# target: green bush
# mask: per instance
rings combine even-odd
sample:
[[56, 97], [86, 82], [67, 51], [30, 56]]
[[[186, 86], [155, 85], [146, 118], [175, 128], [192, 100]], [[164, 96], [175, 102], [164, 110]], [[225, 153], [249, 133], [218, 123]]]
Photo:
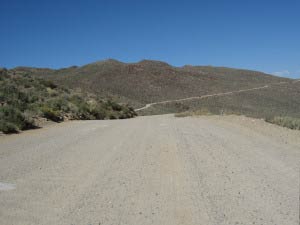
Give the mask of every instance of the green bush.
[[55, 111], [62, 111], [66, 112], [69, 111], [68, 102], [67, 100], [62, 97], [57, 97], [59, 98], [50, 99], [52, 100], [47, 101], [47, 105], [48, 107], [53, 109]]
[[35, 127], [33, 120], [30, 119], [25, 117], [23, 113], [19, 110], [11, 106], [4, 106], [0, 107], [0, 118], [1, 126], [0, 130], [4, 132], [6, 132], [20, 130], [30, 129]]
[[107, 106], [114, 110], [115, 111], [121, 111], [122, 110], [122, 106], [119, 104], [117, 104], [117, 103], [110, 100], [107, 101]]
[[111, 113], [108, 114], [108, 118], [112, 120], [117, 119], [118, 119], [118, 118], [116, 114], [111, 112]]
[[299, 118], [285, 117], [275, 117], [273, 118], [266, 118], [265, 121], [271, 123], [284, 127], [285, 127], [296, 130], [300, 130], [300, 120]]
[[55, 110], [46, 106], [45, 106], [41, 108], [41, 110], [43, 114], [44, 117], [55, 122], [59, 122], [63, 121], [63, 118], [59, 112], [60, 111], [55, 111]]
[[1, 80], [8, 77], [8, 70], [5, 68], [0, 68], [0, 80]]
[[14, 124], [6, 121], [0, 120], [0, 131], [1, 131], [6, 134], [13, 133], [18, 133], [18, 127]]
[[104, 107], [99, 106], [91, 110], [91, 114], [96, 118], [94, 119], [98, 119], [102, 120], [106, 118], [107, 112], [104, 108]]
[[132, 107], [127, 106], [123, 106], [121, 113], [121, 116], [120, 114], [119, 119], [123, 119], [130, 118], [137, 116], [136, 112], [135, 111]]
[[58, 88], [57, 87], [57, 85], [52, 82], [48, 80], [46, 80], [40, 79], [40, 81], [39, 79], [40, 83], [46, 87], [48, 87], [52, 89]]

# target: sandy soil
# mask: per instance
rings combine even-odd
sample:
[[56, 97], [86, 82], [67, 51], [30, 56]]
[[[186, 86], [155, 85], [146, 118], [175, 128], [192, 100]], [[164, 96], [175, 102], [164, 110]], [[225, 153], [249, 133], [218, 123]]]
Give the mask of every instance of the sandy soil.
[[194, 224], [213, 225], [261, 224], [268, 225], [299, 224], [299, 172], [300, 150], [300, 132], [290, 130], [250, 118], [234, 116], [210, 116], [195, 118], [175, 118], [172, 114], [162, 116], [140, 117], [135, 119], [114, 121], [82, 121], [63, 123], [37, 130], [28, 131], [21, 134], [0, 137], [0, 225], [13, 225], [39, 224], [48, 225], [80, 225], [117, 224], [140, 225], [154, 224], [165, 225], [190, 225]]

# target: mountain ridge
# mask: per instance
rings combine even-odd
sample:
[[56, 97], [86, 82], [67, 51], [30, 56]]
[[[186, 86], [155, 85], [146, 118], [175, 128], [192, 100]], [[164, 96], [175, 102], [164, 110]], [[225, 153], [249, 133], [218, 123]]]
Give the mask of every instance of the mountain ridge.
[[[17, 66], [10, 69], [11, 70], [28, 69], [49, 70], [53, 70], [57, 71], [69, 69], [80, 68], [85, 67], [89, 65], [99, 64], [112, 63], [116, 63], [126, 65], [133, 65], [155, 63], [163, 65], [163, 64], [169, 66], [173, 68], [181, 69], [196, 68], [215, 68], [220, 69], [231, 70], [248, 71], [255, 72], [272, 76], [287, 79], [294, 79], [292, 78], [282, 77], [280, 76], [264, 72], [257, 70], [252, 69], [242, 68], [223, 66], [205, 65], [191, 64], [187, 64], [180, 66], [176, 66], [164, 61], [151, 59], [144, 59], [134, 62], [123, 62], [123, 61], [111, 58], [106, 58], [108, 59], [99, 60], [89, 63], [82, 65], [73, 65], [65, 67], [58, 68], [44, 67], [24, 66]], [[4, 68], [5, 67], [0, 67], [0, 68]]]
[[[236, 93], [236, 91], [244, 89], [249, 89], [282, 82], [292, 83], [293, 79], [279, 77], [261, 72], [242, 69], [236, 69], [225, 67], [201, 66], [193, 66], [187, 65], [180, 67], [176, 67], [162, 61], [150, 60], [144, 60], [134, 63], [125, 63], [112, 59], [99, 61], [78, 67], [74, 66], [60, 69], [18, 67], [12, 70], [16, 73], [30, 74], [38, 77], [47, 79], [65, 87], [89, 92], [101, 97], [111, 98], [121, 103], [127, 103], [136, 108], [141, 108], [147, 104], [155, 102], [169, 101], [219, 93], [234, 92], [236, 95], [223, 97], [217, 96], [210, 99], [171, 103], [154, 106], [139, 113], [142, 114], [150, 114], [173, 113], [189, 110], [194, 110], [203, 107], [213, 108], [217, 110], [228, 107], [244, 114], [248, 112], [267, 111], [266, 107], [271, 108], [274, 113], [278, 111], [281, 115], [286, 112], [292, 112], [293, 115], [297, 114], [295, 104], [300, 105], [299, 99], [298, 84], [293, 85], [293, 90], [288, 85], [284, 85], [273, 87], [267, 90], [260, 90], [250, 93]], [[277, 96], [279, 92], [282, 96]]]
[[[95, 92], [102, 90], [102, 92], [112, 92], [112, 94], [136, 98], [132, 93], [124, 93], [119, 87], [122, 83], [125, 84], [125, 89], [129, 87], [141, 89], [140, 91], [145, 92], [153, 100], [157, 100], [174, 99], [178, 97], [188, 97], [203, 94], [208, 94], [215, 90], [208, 90], [211, 88], [216, 89], [220, 88], [220, 91], [226, 91], [231, 90], [232, 82], [237, 83], [246, 88], [268, 83], [272, 81], [287, 80], [287, 78], [282, 78], [263, 73], [256, 71], [220, 67], [202, 66], [191, 66], [175, 67], [164, 62], [152, 60], [142, 60], [136, 63], [125, 63], [115, 60], [109, 59], [107, 60], [94, 62], [80, 67], [71, 67], [59, 69], [20, 67], [13, 69], [19, 72], [27, 72], [39, 76], [56, 81], [65, 85], [77, 88], [90, 89]], [[153, 93], [166, 88], [168, 93], [162, 93], [158, 96]], [[138, 98], [136, 99], [144, 104], [150, 100]], [[179, 92], [181, 93], [175, 94], [172, 92]]]

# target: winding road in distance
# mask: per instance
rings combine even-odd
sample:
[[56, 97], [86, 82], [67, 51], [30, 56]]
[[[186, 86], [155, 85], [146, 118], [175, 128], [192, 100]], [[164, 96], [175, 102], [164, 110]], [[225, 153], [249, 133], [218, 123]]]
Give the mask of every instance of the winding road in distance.
[[271, 225], [278, 224], [299, 225], [299, 172], [300, 150], [300, 132], [290, 130], [250, 118], [234, 116], [205, 116], [197, 118], [177, 118], [172, 115], [159, 115], [126, 120], [104, 121], [76, 121], [52, 125], [42, 129], [28, 131], [18, 135], [0, 136], [0, 224], [7, 225], [107, 225], [200, 225], [229, 225], [258, 224]]
[[224, 96], [239, 93], [252, 91], [269, 88], [270, 86], [274, 85], [291, 83], [295, 83], [300, 82], [300, 80], [295, 80], [291, 82], [284, 82], [274, 83], [267, 85], [247, 89], [243, 89], [234, 91], [224, 92], [212, 94], [203, 95], [201, 96], [197, 96], [179, 99], [172, 100], [168, 100], [157, 102], [149, 103], [142, 107], [134, 110], [136, 111], [136, 112], [144, 110], [152, 106], [157, 105], [175, 102], [187, 101], [191, 100], [208, 98], [213, 97], [220, 96]]

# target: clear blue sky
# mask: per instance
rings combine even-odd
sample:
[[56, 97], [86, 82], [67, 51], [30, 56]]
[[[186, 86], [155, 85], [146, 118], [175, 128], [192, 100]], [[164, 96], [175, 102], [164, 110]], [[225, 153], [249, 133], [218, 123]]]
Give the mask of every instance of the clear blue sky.
[[29, 66], [58, 68], [84, 64], [108, 58], [113, 58], [126, 62], [134, 62], [143, 59], [153, 59], [165, 61], [176, 66], [187, 64], [224, 66], [251, 69], [293, 77], [300, 77], [300, 1], [285, 0], [279, 1], [251, 0], [218, 0], [178, 1], [150, 0], [87, 0], [83, 1], [49, 0], [1, 0], [0, 7], [0, 66], [10, 68], [17, 66]]

